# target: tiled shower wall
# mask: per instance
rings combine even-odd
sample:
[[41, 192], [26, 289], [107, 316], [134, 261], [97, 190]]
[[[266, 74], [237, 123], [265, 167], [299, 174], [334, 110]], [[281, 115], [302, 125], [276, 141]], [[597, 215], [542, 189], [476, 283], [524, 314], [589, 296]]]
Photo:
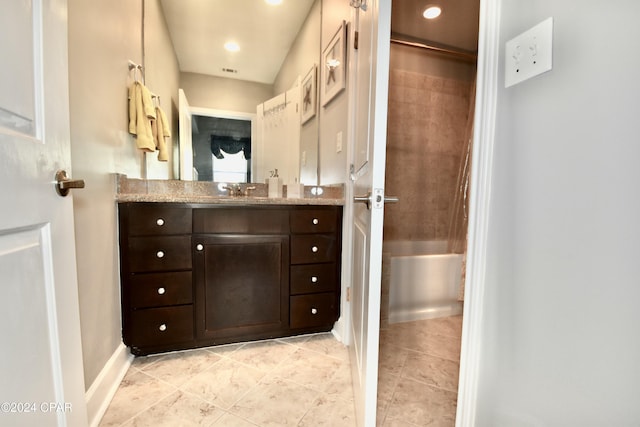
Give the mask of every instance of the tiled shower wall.
[[449, 226], [469, 110], [469, 105], [472, 85], [469, 81], [458, 80], [398, 69], [390, 69], [386, 175], [386, 194], [400, 197], [399, 204], [389, 204], [385, 206], [384, 240], [447, 240]]

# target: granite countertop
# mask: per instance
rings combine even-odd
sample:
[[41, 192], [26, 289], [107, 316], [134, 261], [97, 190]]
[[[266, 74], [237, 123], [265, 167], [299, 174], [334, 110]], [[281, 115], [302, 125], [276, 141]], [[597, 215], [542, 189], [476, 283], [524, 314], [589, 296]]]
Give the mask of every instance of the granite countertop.
[[339, 206], [344, 205], [344, 185], [318, 186], [304, 186], [304, 196], [293, 198], [286, 197], [286, 185], [283, 191], [284, 197], [273, 198], [267, 197], [268, 193], [267, 185], [257, 183], [245, 184], [255, 187], [251, 196], [229, 196], [226, 191], [219, 189], [218, 183], [169, 180], [128, 179], [125, 175], [117, 174], [117, 184], [116, 201], [120, 203], [127, 202], [150, 202], [183, 203], [219, 204], [230, 205], [335, 205]]

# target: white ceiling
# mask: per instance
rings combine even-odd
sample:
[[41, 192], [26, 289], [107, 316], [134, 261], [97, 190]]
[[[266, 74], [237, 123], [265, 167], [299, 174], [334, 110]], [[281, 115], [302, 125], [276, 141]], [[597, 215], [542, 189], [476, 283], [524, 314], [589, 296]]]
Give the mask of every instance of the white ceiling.
[[[181, 71], [198, 73], [272, 84], [291, 45], [309, 12], [314, 0], [284, 0], [282, 5], [276, 6], [269, 5], [263, 0], [160, 0], [177, 56]], [[227, 52], [222, 45], [229, 40], [235, 40], [240, 46], [241, 50], [235, 53]], [[223, 68], [235, 69], [237, 73], [223, 72]]]
[[[179, 62], [180, 70], [184, 71], [272, 84], [291, 45], [308, 14], [314, 0], [284, 0], [281, 6], [270, 6], [263, 0], [160, 0]], [[479, 0], [392, 0], [392, 33], [405, 39], [427, 42], [475, 52], [477, 48], [478, 30]], [[422, 12], [428, 4], [440, 4], [444, 12], [437, 20], [427, 21], [422, 16]], [[242, 50], [233, 54], [223, 49], [224, 43], [232, 39], [240, 44]], [[222, 68], [235, 69], [237, 73], [226, 73]]]
[[[392, 0], [392, 18], [391, 29], [394, 36], [402, 35], [411, 40], [428, 42], [432, 44], [451, 47], [467, 51], [476, 52], [478, 40], [479, 0]], [[427, 20], [422, 17], [422, 13], [428, 5], [439, 5], [443, 10], [441, 16], [433, 20]]]

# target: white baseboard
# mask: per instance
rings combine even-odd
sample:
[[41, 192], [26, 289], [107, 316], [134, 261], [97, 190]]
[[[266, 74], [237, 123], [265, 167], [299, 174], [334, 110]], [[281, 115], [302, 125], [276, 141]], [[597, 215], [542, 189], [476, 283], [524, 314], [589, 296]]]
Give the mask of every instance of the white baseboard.
[[88, 419], [90, 427], [97, 427], [105, 413], [122, 380], [130, 366], [133, 358], [125, 345], [121, 343], [106, 364], [85, 394], [87, 409]]

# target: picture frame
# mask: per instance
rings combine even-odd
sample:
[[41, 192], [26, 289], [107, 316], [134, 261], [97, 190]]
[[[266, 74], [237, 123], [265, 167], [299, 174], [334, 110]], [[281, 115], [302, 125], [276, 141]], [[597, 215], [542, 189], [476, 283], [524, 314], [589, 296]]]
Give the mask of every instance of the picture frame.
[[317, 65], [314, 64], [301, 82], [301, 124], [305, 123], [315, 116], [317, 105]]
[[341, 91], [345, 89], [346, 77], [346, 24], [343, 20], [342, 23], [333, 37], [323, 51], [322, 58], [322, 76], [321, 87], [322, 105], [325, 106], [337, 96]]

